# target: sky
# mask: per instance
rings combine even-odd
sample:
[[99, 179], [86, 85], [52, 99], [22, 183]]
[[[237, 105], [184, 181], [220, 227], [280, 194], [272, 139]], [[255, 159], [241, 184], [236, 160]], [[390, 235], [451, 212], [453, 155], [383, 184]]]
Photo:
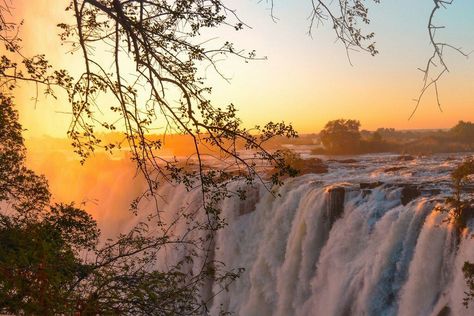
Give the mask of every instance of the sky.
[[[381, 127], [391, 127], [399, 129], [448, 128], [460, 120], [474, 120], [474, 66], [473, 61], [447, 52], [446, 58], [450, 71], [440, 83], [439, 90], [443, 112], [438, 109], [433, 92], [427, 95], [413, 118], [408, 120], [422, 84], [422, 74], [417, 68], [422, 67], [431, 54], [426, 27], [433, 0], [384, 0], [380, 5], [371, 5], [369, 30], [376, 32], [375, 41], [380, 54], [374, 57], [360, 52], [351, 53], [352, 66], [342, 45], [336, 41], [328, 23], [314, 30], [312, 37], [308, 36], [310, 0], [292, 1], [286, 0], [275, 1], [274, 15], [279, 19], [276, 23], [271, 19], [268, 2], [255, 0], [232, 0], [227, 2], [251, 28], [243, 31], [213, 30], [202, 35], [217, 40], [232, 40], [237, 47], [255, 51], [268, 59], [246, 63], [234, 57], [219, 63], [220, 70], [232, 80], [228, 83], [211, 70], [204, 70], [208, 85], [213, 87], [212, 99], [217, 105], [235, 104], [244, 123], [248, 126], [273, 121], [291, 122], [300, 133], [318, 132], [327, 121], [340, 118], [361, 120], [362, 128], [371, 130]], [[68, 1], [58, 0], [14, 0], [15, 18], [25, 20], [22, 32], [24, 52], [44, 52], [55, 65], [72, 69], [81, 64], [78, 57], [67, 53], [67, 47], [61, 46], [57, 37], [56, 24], [71, 18], [63, 11]], [[70, 121], [69, 106], [63, 95], [57, 100], [41, 97], [38, 103], [33, 102], [34, 86], [24, 86], [17, 95], [22, 125], [27, 129], [26, 136], [48, 135], [58, 137], [65, 136]], [[438, 24], [448, 26], [437, 34], [444, 40], [468, 51], [474, 50], [474, 4], [474, 1], [458, 0], [446, 10], [441, 10], [437, 18]]]

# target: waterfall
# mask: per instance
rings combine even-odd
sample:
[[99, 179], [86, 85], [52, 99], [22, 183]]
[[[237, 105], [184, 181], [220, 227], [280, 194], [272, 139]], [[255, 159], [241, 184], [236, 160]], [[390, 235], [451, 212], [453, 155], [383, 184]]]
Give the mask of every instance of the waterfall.
[[210, 315], [218, 315], [222, 308], [238, 315], [356, 315], [474, 315], [474, 307], [467, 309], [461, 304], [466, 286], [461, 269], [465, 260], [474, 260], [474, 241], [466, 235], [458, 242], [455, 230], [443, 221], [445, 215], [434, 210], [435, 206], [442, 201], [437, 195], [415, 195], [410, 202], [403, 196], [404, 186], [384, 185], [369, 189], [349, 183], [335, 183], [326, 185], [309, 175], [287, 181], [276, 196], [261, 188], [246, 201], [230, 198], [223, 202], [222, 209], [229, 225], [217, 233], [215, 244], [215, 259], [226, 263], [228, 268], [245, 268], [245, 272], [225, 292], [215, 284]]
[[[433, 210], [437, 204], [443, 202], [450, 185], [450, 172], [465, 156], [432, 155], [406, 162], [390, 155], [356, 156], [358, 162], [348, 164], [340, 160], [328, 161], [328, 174], [309, 174], [287, 180], [274, 195], [261, 186], [247, 187], [247, 197], [244, 201], [236, 197], [223, 200], [221, 205], [222, 215], [229, 225], [218, 231], [212, 243], [214, 260], [225, 263], [226, 269], [245, 268], [245, 272], [225, 290], [210, 282], [203, 287], [202, 297], [212, 297], [209, 306], [209, 315], [218, 315], [221, 309], [243, 316], [290, 315], [342, 316], [348, 315], [455, 316], [474, 315], [474, 306], [467, 309], [461, 304], [467, 290], [462, 268], [465, 261], [474, 262], [474, 240], [468, 230], [462, 237], [444, 221], [445, 215]], [[98, 201], [88, 205], [107, 237], [128, 231], [140, 221], [147, 222], [147, 215], [156, 213], [155, 203], [143, 203], [137, 217], [128, 212], [129, 203], [146, 187], [140, 178], [126, 182], [136, 171], [129, 162], [114, 161], [91, 171], [81, 178], [71, 180], [67, 173], [61, 172], [49, 177], [52, 188], [64, 188], [64, 183], [79, 183], [76, 190], [65, 189], [63, 193], [74, 193], [69, 199]], [[198, 189], [188, 192], [183, 186], [164, 183], [159, 190], [160, 213], [166, 222], [173, 222], [180, 211], [199, 207], [202, 196]], [[165, 270], [168, 262], [175, 262], [187, 254], [185, 247], [177, 246], [160, 253], [159, 260]], [[186, 235], [190, 226], [184, 219], [173, 224], [172, 236]], [[197, 259], [183, 268], [188, 272], [198, 273], [203, 264]], [[230, 192], [240, 188], [239, 183], [230, 183]], [[194, 232], [187, 235], [191, 239], [199, 237]], [[70, 170], [63, 166], [67, 161], [61, 161], [61, 169]]]

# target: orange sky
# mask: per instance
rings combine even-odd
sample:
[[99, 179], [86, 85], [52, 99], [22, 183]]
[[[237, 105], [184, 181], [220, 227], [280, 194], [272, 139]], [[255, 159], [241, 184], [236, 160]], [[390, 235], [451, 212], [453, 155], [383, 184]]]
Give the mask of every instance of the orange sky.
[[[421, 73], [415, 68], [422, 66], [430, 52], [426, 32], [426, 18], [431, 2], [413, 4], [413, 1], [403, 0], [383, 3], [372, 11], [372, 20], [380, 55], [372, 57], [359, 53], [351, 54], [354, 67], [349, 64], [343, 48], [335, 42], [331, 30], [319, 29], [312, 39], [306, 35], [308, 7], [302, 4], [281, 1], [276, 8], [278, 23], [272, 21], [263, 2], [234, 0], [229, 2], [253, 29], [240, 32], [231, 32], [223, 30], [211, 30], [210, 37], [229, 38], [241, 47], [256, 49], [258, 54], [267, 56], [269, 60], [247, 63], [234, 59], [222, 62], [220, 66], [225, 75], [232, 78], [230, 85], [211, 71], [206, 71], [209, 85], [213, 87], [213, 100], [220, 105], [232, 102], [239, 108], [242, 119], [248, 125], [260, 124], [270, 120], [291, 122], [302, 133], [319, 131], [329, 119], [352, 118], [359, 119], [364, 129], [374, 129], [381, 126], [402, 129], [427, 128], [446, 128], [452, 126], [459, 120], [474, 120], [474, 63], [451, 54], [447, 56], [451, 71], [440, 84], [440, 90], [443, 112], [438, 110], [432, 93], [427, 96], [413, 119], [408, 120], [421, 84]], [[79, 56], [66, 55], [66, 47], [60, 46], [55, 25], [68, 17], [63, 11], [67, 0], [14, 0], [15, 17], [25, 19], [22, 33], [25, 53], [44, 52], [57, 66], [69, 68], [74, 73], [74, 65], [80, 66]], [[27, 130], [27, 136], [46, 134], [56, 136], [64, 136], [70, 121], [67, 101], [63, 97], [58, 100], [41, 98], [35, 110], [32, 99], [35, 93], [31, 86], [23, 87], [16, 99], [20, 105], [22, 123]], [[470, 50], [474, 49], [474, 35], [465, 30], [472, 29], [473, 13], [470, 17], [464, 12], [474, 12], [474, 4], [461, 4], [466, 7], [453, 6], [447, 16], [440, 15], [445, 19], [451, 31], [441, 35]]]

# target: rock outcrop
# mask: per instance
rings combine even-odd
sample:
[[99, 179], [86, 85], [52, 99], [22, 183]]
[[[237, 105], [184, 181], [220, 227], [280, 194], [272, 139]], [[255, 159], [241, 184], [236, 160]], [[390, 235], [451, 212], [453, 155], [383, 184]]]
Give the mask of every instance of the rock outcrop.
[[328, 220], [330, 228], [338, 218], [341, 217], [344, 211], [345, 191], [345, 187], [336, 187], [328, 189], [328, 197], [326, 215]]
[[420, 190], [417, 186], [411, 185], [404, 185], [401, 192], [401, 202], [403, 205], [407, 205], [409, 202], [415, 199], [421, 195], [421, 191]]

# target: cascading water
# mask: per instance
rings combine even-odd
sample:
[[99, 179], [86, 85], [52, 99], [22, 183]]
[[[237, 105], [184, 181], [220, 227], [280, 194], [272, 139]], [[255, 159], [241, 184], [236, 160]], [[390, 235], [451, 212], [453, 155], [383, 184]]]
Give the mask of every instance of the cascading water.
[[[239, 214], [239, 201], [228, 199], [222, 207], [230, 225], [218, 233], [215, 258], [233, 267], [244, 267], [247, 271], [229, 287], [229, 291], [221, 293], [214, 298], [211, 314], [216, 316], [221, 307], [238, 315], [466, 315], [474, 313], [473, 307], [467, 309], [461, 304], [466, 287], [461, 268], [465, 260], [474, 260], [474, 240], [463, 237], [457, 250], [456, 234], [448, 224], [441, 222], [445, 215], [433, 210], [440, 199], [435, 197], [420, 197], [403, 206], [400, 201], [402, 188], [395, 186], [383, 186], [370, 190], [361, 190], [348, 184], [325, 186], [307, 176], [288, 182], [280, 191], [281, 196], [276, 198], [262, 189], [254, 211], [246, 214]], [[342, 197], [335, 187], [344, 189], [343, 209], [340, 215], [333, 199]]]
[[[349, 315], [382, 315], [423, 316], [474, 315], [473, 303], [466, 309], [462, 304], [467, 288], [462, 269], [465, 260], [474, 262], [474, 241], [469, 231], [458, 237], [454, 229], [444, 222], [445, 215], [433, 209], [450, 191], [450, 171], [462, 160], [463, 156], [450, 157], [441, 155], [418, 158], [410, 161], [398, 160], [395, 155], [358, 156], [355, 163], [336, 161], [328, 162], [329, 172], [325, 174], [309, 174], [287, 180], [275, 196], [261, 187], [249, 189], [246, 200], [231, 198], [222, 201], [222, 211], [228, 225], [217, 233], [212, 254], [215, 260], [225, 263], [227, 269], [244, 268], [245, 272], [224, 291], [216, 284], [205, 285], [204, 297], [212, 297], [209, 308], [209, 315], [219, 315], [221, 309], [243, 316], [290, 315], [342, 316]], [[181, 186], [163, 185], [159, 193], [163, 198], [162, 213], [171, 222], [177, 210], [196, 207], [199, 203], [201, 195], [198, 191], [188, 192]], [[125, 231], [144, 218], [124, 216], [118, 217], [117, 222], [103, 221], [98, 222], [110, 231], [119, 229]], [[166, 261], [175, 262], [186, 250], [166, 252]], [[130, 188], [120, 188], [131, 201], [135, 196], [135, 184], [130, 184]], [[180, 220], [174, 228], [177, 235], [187, 233], [186, 223]], [[202, 264], [196, 261], [188, 269], [197, 271]], [[103, 205], [101, 208], [115, 210], [114, 205]], [[104, 197], [111, 195], [110, 190], [102, 190]], [[99, 202], [111, 200], [98, 196]], [[95, 195], [100, 190], [90, 189]], [[230, 183], [237, 187], [240, 183]]]
[[[225, 291], [214, 284], [214, 297], [210, 311], [210, 315], [218, 315], [221, 308], [240, 315], [414, 315], [446, 316], [451, 315], [474, 315], [474, 307], [466, 308], [462, 303], [467, 289], [461, 266], [466, 261], [474, 261], [474, 241], [467, 232], [459, 237], [454, 228], [442, 220], [447, 216], [435, 210], [436, 205], [445, 201], [440, 193], [448, 191], [449, 171], [453, 165], [440, 165], [438, 160], [416, 162], [409, 173], [383, 174], [375, 167], [363, 170], [369, 178], [361, 176], [351, 168], [346, 169], [348, 183], [338, 183], [335, 176], [308, 175], [289, 180], [275, 196], [261, 188], [247, 200], [229, 199], [223, 202], [222, 210], [229, 225], [218, 233], [215, 245], [215, 259], [226, 263], [228, 268], [245, 268], [245, 272]], [[378, 182], [361, 183], [362, 179]], [[414, 183], [407, 184], [410, 176]]]

